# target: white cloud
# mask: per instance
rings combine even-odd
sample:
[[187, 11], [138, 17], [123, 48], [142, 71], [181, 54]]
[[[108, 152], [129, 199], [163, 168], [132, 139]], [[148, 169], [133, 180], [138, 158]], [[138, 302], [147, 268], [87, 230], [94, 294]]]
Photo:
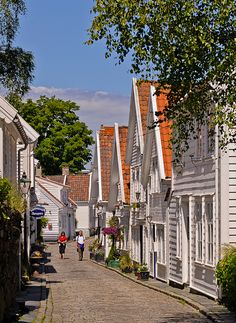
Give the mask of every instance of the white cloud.
[[122, 96], [110, 93], [103, 91], [92, 91], [69, 88], [65, 89], [58, 88], [38, 87], [32, 87], [25, 98], [30, 98], [34, 100], [38, 98], [42, 95], [49, 96], [49, 97], [54, 96], [60, 99], [74, 101], [81, 107], [78, 113], [80, 120], [86, 123], [89, 129], [93, 130], [93, 133], [100, 129], [101, 124], [106, 125], [114, 125], [114, 121], [121, 125], [128, 125], [128, 119], [129, 107], [130, 99], [126, 96]]

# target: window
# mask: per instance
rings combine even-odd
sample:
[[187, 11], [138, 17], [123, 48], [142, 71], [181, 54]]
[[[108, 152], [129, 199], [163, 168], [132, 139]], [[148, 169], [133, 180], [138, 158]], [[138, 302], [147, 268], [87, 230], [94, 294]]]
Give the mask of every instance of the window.
[[197, 133], [197, 142], [196, 153], [196, 157], [202, 157], [202, 132], [200, 126], [198, 126]]
[[157, 261], [160, 263], [165, 264], [165, 245], [164, 230], [164, 226], [158, 226], [157, 231], [158, 246], [156, 247], [158, 248], [157, 253]]
[[214, 153], [215, 143], [215, 130], [211, 122], [209, 121], [208, 121], [206, 129], [207, 131], [206, 136], [207, 140], [206, 145], [206, 155], [208, 156], [213, 154]]
[[213, 264], [213, 203], [211, 202], [207, 202], [206, 205], [206, 243], [207, 259], [207, 263], [212, 264]]
[[152, 188], [152, 193], [154, 193], [158, 191], [158, 161], [156, 156], [154, 159], [153, 157], [152, 164], [152, 174], [151, 178], [152, 182], [151, 186]]
[[198, 261], [202, 261], [203, 259], [203, 230], [202, 211], [202, 204], [199, 202], [198, 201], [195, 205], [195, 209], [196, 225], [196, 260]]
[[176, 213], [176, 257], [181, 258], [182, 256], [182, 243], [181, 226], [181, 216], [180, 212], [179, 201], [177, 201], [176, 208], [177, 206]]

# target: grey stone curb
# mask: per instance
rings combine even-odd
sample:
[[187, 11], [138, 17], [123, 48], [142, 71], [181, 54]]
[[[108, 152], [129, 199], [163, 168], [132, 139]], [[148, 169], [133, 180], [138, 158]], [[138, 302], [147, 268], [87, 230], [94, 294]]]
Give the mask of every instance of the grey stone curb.
[[36, 315], [35, 321], [36, 323], [40, 323], [44, 322], [45, 318], [46, 311], [47, 305], [47, 296], [46, 285], [46, 281], [47, 277], [45, 273], [45, 266], [43, 263], [42, 267], [43, 265], [41, 280], [41, 297], [40, 306], [38, 310], [37, 317]]
[[[153, 286], [129, 276], [126, 274], [117, 269], [110, 267], [109, 267], [102, 263], [99, 263], [95, 261], [90, 259], [90, 261], [96, 264], [114, 272], [136, 283], [166, 295], [182, 301], [197, 310], [213, 322], [218, 323], [226, 322], [231, 323], [235, 323], [235, 319], [233, 318], [228, 318], [230, 319], [226, 321], [223, 319], [219, 318], [217, 314], [216, 313], [211, 311], [206, 307], [198, 303], [187, 297], [185, 297], [176, 293]], [[218, 312], [220, 313], [219, 309], [223, 309], [227, 311], [223, 306], [215, 304], [218, 308]], [[231, 314], [229, 311], [229, 315]]]

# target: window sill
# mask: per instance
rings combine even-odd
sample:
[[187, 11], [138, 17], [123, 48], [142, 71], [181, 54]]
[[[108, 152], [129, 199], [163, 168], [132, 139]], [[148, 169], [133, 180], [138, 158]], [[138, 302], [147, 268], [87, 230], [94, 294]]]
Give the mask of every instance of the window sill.
[[176, 256], [176, 258], [178, 261], [182, 261], [182, 257], [180, 256]]
[[166, 266], [166, 263], [161, 262], [157, 260], [157, 264], [159, 265]]
[[208, 155], [203, 158], [203, 161], [209, 161], [214, 159], [216, 157], [213, 155], [209, 155], [211, 154]]
[[213, 264], [206, 263], [198, 261], [195, 260], [194, 263], [199, 266], [202, 266], [206, 268], [213, 269], [215, 268], [215, 265]]

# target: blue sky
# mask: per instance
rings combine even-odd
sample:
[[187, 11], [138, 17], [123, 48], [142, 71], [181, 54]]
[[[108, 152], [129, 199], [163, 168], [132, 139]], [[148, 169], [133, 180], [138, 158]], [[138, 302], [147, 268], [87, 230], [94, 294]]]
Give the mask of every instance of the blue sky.
[[79, 113], [80, 118], [88, 124], [88, 127], [94, 131], [99, 129], [101, 123], [109, 125], [115, 123], [124, 124], [128, 124], [129, 99], [131, 88], [132, 76], [128, 71], [130, 62], [128, 61], [120, 65], [116, 65], [115, 58], [105, 59], [105, 42], [100, 42], [87, 47], [84, 43], [88, 37], [86, 30], [90, 27], [91, 20], [90, 10], [93, 4], [93, 0], [72, 0], [68, 1], [56, 0], [26, 0], [27, 11], [26, 15], [21, 18], [21, 25], [16, 40], [16, 45], [32, 52], [35, 58], [35, 76], [29, 96], [35, 98], [42, 94], [50, 96], [55, 95], [63, 99], [69, 99], [76, 102], [80, 105], [81, 109]]

